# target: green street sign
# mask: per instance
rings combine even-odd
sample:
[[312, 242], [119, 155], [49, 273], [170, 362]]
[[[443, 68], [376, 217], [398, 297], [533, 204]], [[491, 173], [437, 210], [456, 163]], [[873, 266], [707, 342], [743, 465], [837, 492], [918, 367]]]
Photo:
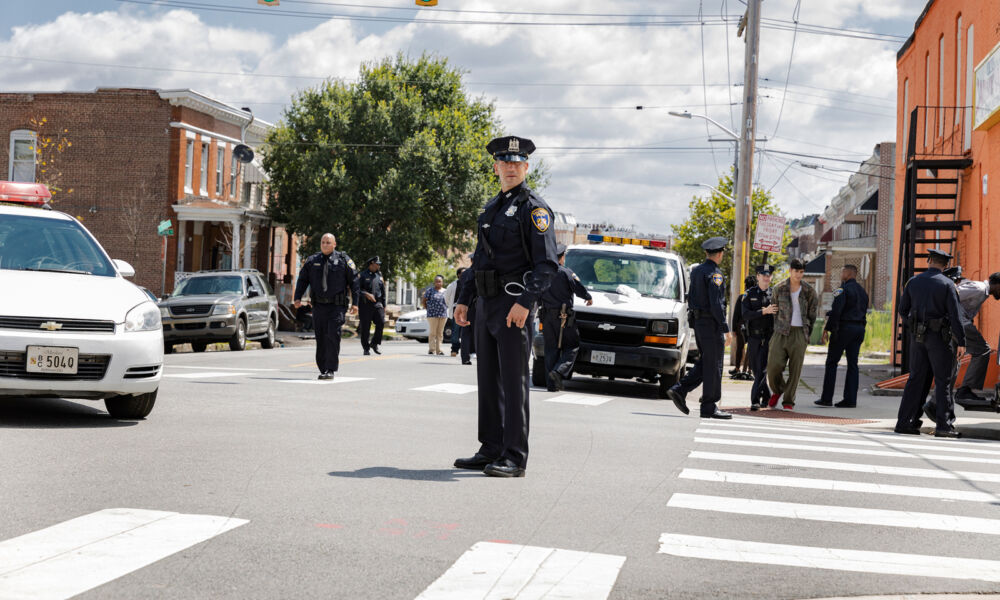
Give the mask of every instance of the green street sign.
[[158, 235], [173, 235], [172, 225], [171, 221], [168, 219], [160, 222], [157, 227]]

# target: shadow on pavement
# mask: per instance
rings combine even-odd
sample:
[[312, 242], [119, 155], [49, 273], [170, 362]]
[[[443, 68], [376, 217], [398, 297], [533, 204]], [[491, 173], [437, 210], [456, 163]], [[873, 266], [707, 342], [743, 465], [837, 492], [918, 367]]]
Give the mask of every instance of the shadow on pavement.
[[353, 471], [331, 472], [327, 475], [334, 477], [359, 478], [383, 478], [409, 480], [448, 482], [460, 481], [462, 479], [470, 477], [484, 477], [480, 471], [453, 469], [400, 469], [393, 467], [370, 467]]
[[104, 411], [93, 406], [55, 398], [0, 398], [0, 428], [47, 429], [120, 427], [135, 426], [139, 421], [113, 419]]
[[691, 418], [692, 415], [674, 414], [651, 413], [647, 412], [632, 412], [631, 414], [635, 415], [650, 416], [658, 417], [677, 418]]

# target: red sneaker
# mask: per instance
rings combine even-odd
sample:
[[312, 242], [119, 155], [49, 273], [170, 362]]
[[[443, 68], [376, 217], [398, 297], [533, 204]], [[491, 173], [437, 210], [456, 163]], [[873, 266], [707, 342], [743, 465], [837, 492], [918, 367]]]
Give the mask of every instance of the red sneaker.
[[780, 397], [780, 394], [776, 393], [773, 393], [770, 398], [767, 404], [768, 408], [775, 408]]
[[793, 411], [794, 409], [794, 405], [792, 404], [783, 404], [782, 407], [784, 410], [789, 411]]

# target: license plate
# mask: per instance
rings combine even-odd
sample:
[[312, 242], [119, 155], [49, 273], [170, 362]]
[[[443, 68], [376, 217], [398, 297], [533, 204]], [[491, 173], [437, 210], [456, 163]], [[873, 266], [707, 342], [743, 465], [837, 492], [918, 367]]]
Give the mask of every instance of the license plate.
[[78, 367], [78, 348], [69, 347], [27, 346], [26, 371], [30, 373], [76, 374]]
[[615, 352], [600, 351], [596, 351], [591, 351], [591, 362], [596, 364], [615, 365]]

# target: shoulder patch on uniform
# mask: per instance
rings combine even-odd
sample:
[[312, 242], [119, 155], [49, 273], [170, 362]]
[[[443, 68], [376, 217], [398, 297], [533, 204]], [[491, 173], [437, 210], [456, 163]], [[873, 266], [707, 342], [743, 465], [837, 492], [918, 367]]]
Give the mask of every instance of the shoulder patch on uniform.
[[346, 261], [351, 270], [357, 270], [356, 267], [355, 263], [353, 261], [350, 257], [345, 255]]
[[539, 207], [532, 210], [531, 215], [532, 222], [537, 230], [544, 233], [548, 230], [551, 224], [551, 215], [547, 209]]
[[836, 297], [843, 293], [843, 288], [838, 288], [833, 292], [833, 296]]
[[724, 284], [724, 276], [720, 273], [714, 273], [711, 277], [713, 283], [720, 287]]
[[574, 273], [573, 275], [573, 279], [576, 281], [580, 281], [579, 277]]

